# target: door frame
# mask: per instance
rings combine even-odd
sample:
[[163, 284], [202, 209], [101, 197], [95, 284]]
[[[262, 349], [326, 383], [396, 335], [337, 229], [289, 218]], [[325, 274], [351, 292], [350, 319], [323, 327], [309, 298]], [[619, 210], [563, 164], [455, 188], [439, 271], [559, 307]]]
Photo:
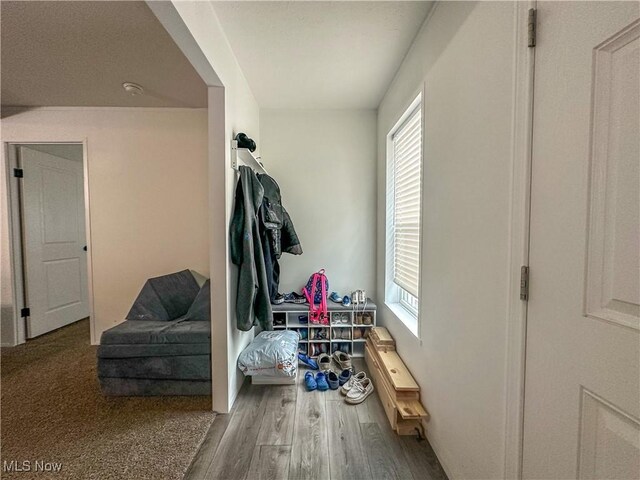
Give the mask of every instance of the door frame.
[[19, 183], [15, 181], [12, 173], [18, 164], [14, 147], [22, 145], [30, 145], [67, 144], [82, 145], [83, 153], [83, 184], [85, 227], [85, 240], [87, 247], [87, 287], [89, 307], [90, 338], [91, 344], [97, 344], [94, 309], [92, 257], [89, 184], [88, 177], [89, 172], [88, 163], [88, 138], [83, 139], [58, 141], [31, 140], [3, 142], [3, 152], [6, 159], [5, 163], [7, 183], [7, 203], [9, 230], [9, 252], [12, 270], [11, 274], [13, 309], [13, 345], [18, 345], [26, 342], [26, 322], [20, 315], [20, 311], [23, 307], [28, 293], [24, 289], [24, 278], [23, 237], [21, 211], [21, 203]]
[[507, 325], [505, 377], [504, 472], [504, 479], [520, 479], [522, 475], [524, 406], [525, 401], [524, 390], [526, 371], [526, 359], [527, 301], [520, 299], [521, 266], [529, 266], [531, 183], [533, 128], [535, 47], [528, 47], [528, 10], [537, 7], [537, 0], [529, 0], [522, 2], [516, 2], [515, 42], [516, 48], [514, 77], [512, 130], [513, 134], [512, 147], [511, 199], [509, 229], [509, 277], [507, 304]]

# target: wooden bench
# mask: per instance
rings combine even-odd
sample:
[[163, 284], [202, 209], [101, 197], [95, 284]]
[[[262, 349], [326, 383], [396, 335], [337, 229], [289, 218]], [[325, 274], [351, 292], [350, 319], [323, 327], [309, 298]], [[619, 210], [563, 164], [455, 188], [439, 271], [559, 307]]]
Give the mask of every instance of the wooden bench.
[[395, 341], [391, 336], [386, 328], [382, 327], [374, 327], [370, 333], [370, 337], [376, 349], [380, 351], [384, 351], [395, 350]]
[[365, 360], [374, 384], [377, 389], [386, 414], [393, 429], [400, 435], [418, 434], [424, 436], [424, 430], [423, 421], [429, 420], [429, 415], [420, 402], [419, 395], [419, 387], [402, 361], [395, 350], [380, 351], [374, 344], [373, 339], [369, 338], [365, 345]]

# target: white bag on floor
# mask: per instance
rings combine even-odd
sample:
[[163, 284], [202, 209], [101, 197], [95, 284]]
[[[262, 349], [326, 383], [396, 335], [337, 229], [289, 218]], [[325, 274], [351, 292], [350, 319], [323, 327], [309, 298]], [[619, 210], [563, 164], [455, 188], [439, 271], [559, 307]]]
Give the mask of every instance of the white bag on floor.
[[257, 335], [241, 354], [238, 359], [238, 367], [245, 376], [262, 376], [295, 377], [297, 370], [298, 360], [297, 358], [299, 335], [296, 331], [286, 330], [276, 330], [274, 331], [264, 331]]

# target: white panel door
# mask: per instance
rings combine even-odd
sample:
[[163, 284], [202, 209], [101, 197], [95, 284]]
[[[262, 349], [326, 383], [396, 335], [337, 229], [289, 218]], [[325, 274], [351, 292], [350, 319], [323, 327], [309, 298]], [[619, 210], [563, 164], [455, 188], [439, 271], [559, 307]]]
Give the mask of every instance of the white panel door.
[[538, 36], [536, 49], [532, 176], [530, 283], [527, 336], [523, 468], [524, 479], [640, 479], [640, 166], [640, 3], [634, 2], [538, 2]]
[[24, 173], [22, 184], [24, 224], [27, 298], [30, 311], [27, 336], [32, 338], [89, 316], [86, 254], [84, 250], [86, 238], [85, 227], [83, 183], [83, 166], [81, 162], [69, 160], [24, 147], [20, 147], [20, 160]]

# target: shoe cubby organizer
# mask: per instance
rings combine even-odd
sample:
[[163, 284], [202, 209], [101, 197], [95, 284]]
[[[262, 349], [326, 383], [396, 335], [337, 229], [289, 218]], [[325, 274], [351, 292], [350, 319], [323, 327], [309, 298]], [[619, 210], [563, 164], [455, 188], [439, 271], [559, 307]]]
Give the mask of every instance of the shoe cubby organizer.
[[330, 354], [338, 350], [342, 351], [356, 357], [363, 357], [365, 344], [372, 327], [376, 325], [376, 306], [370, 298], [366, 303], [347, 307], [328, 301], [329, 325], [308, 323], [309, 313], [309, 304], [290, 304], [272, 305], [274, 320], [274, 329], [282, 329], [295, 330], [300, 334], [299, 351], [315, 357], [322, 353]]

